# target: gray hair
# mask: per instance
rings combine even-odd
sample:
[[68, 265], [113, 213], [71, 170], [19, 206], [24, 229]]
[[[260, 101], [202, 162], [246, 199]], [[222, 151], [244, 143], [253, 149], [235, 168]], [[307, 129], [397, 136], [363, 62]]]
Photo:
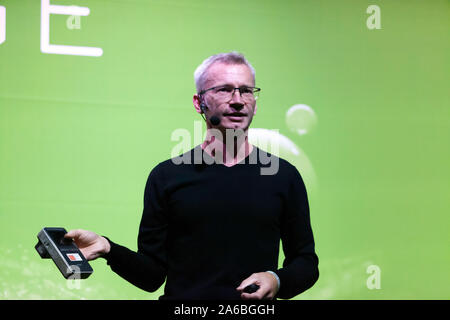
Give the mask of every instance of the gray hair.
[[253, 67], [243, 55], [237, 52], [233, 51], [228, 53], [222, 53], [211, 56], [204, 60], [197, 68], [194, 73], [194, 77], [197, 93], [201, 92], [206, 81], [206, 77], [208, 68], [213, 64], [217, 62], [228, 64], [242, 64], [247, 65], [250, 69], [252, 73], [254, 80], [255, 78], [255, 70]]

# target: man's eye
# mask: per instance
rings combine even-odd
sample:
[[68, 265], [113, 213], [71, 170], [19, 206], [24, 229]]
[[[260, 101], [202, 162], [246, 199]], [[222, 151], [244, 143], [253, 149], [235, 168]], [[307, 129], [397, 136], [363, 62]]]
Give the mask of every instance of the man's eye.
[[225, 86], [227, 87], [223, 87], [219, 90], [222, 92], [231, 92], [235, 89], [234, 88], [230, 86]]

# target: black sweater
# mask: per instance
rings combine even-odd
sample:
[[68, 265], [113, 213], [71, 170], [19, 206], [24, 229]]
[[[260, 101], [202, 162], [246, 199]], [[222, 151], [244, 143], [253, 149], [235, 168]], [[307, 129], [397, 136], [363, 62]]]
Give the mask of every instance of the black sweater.
[[[152, 292], [156, 290], [166, 281], [164, 293], [159, 299], [241, 299], [236, 289], [242, 281], [253, 273], [272, 270], [280, 277], [280, 289], [275, 298], [289, 299], [310, 288], [318, 279], [318, 259], [315, 253], [313, 234], [310, 224], [309, 209], [305, 186], [297, 169], [286, 161], [266, 153], [255, 147], [250, 155], [240, 163], [230, 167], [219, 164], [208, 164], [213, 159], [198, 146], [182, 156], [162, 162], [152, 170], [147, 181], [144, 197], [144, 208], [138, 236], [138, 253], [134, 252], [111, 241], [111, 250], [105, 257], [114, 272], [141, 289]], [[262, 165], [261, 154], [278, 161], [278, 173], [271, 175], [261, 175], [261, 169], [273, 164]], [[278, 269], [280, 238], [285, 256], [282, 268]], [[194, 164], [194, 149], [206, 158], [203, 163]], [[176, 160], [185, 159], [191, 155], [191, 164], [175, 164]]]

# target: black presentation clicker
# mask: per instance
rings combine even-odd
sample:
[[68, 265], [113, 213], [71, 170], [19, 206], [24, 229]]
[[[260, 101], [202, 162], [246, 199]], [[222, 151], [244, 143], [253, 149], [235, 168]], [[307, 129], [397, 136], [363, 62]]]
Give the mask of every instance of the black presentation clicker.
[[41, 258], [51, 258], [66, 279], [70, 278], [73, 279], [85, 279], [93, 273], [93, 270], [86, 259], [71, 238], [64, 238], [64, 236], [67, 232], [64, 228], [54, 227], [45, 227], [37, 234], [38, 242], [35, 247]]

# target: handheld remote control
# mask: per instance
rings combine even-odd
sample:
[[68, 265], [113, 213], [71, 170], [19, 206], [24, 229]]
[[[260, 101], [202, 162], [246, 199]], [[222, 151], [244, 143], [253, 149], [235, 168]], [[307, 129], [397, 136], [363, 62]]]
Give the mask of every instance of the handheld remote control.
[[251, 284], [247, 286], [246, 286], [243, 291], [243, 292], [247, 293], [251, 293], [249, 294], [256, 292], [260, 287], [256, 284]]
[[37, 234], [38, 242], [35, 247], [42, 259], [51, 258], [54, 262], [64, 277], [64, 278], [79, 279], [85, 279], [93, 273], [93, 270], [86, 259], [81, 252], [72, 239], [64, 238], [64, 235], [68, 232], [63, 228], [45, 227]]

